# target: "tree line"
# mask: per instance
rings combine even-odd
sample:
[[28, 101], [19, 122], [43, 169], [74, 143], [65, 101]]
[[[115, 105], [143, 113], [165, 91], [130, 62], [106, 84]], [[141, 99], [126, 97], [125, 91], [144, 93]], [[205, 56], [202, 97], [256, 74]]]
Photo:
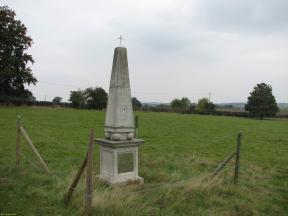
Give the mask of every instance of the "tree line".
[[191, 103], [191, 101], [186, 97], [184, 97], [180, 99], [176, 98], [171, 101], [170, 105], [173, 111], [181, 113], [191, 113], [208, 114], [214, 111], [215, 109], [215, 105], [206, 98], [205, 97], [198, 100], [198, 103]]
[[101, 110], [105, 108], [106, 108], [108, 98], [108, 94], [106, 92], [103, 88], [99, 87], [94, 88], [90, 87], [91, 88], [86, 88], [85, 90], [81, 90], [79, 89], [75, 91], [71, 91], [69, 101], [70, 101], [73, 108], [81, 108], [94, 109]]
[[181, 113], [190, 113], [205, 114], [226, 115], [246, 117], [256, 117], [262, 119], [265, 117], [271, 117], [276, 116], [277, 112], [279, 112], [279, 108], [276, 102], [276, 100], [272, 92], [272, 87], [265, 83], [261, 83], [256, 85], [250, 93], [250, 95], [247, 99], [247, 103], [245, 105], [244, 109], [246, 112], [235, 112], [227, 111], [223, 112], [216, 110], [216, 105], [207, 98], [200, 98], [197, 103], [192, 103], [186, 96], [180, 99], [176, 98], [171, 101], [170, 105], [161, 104], [156, 107], [150, 109], [153, 111], [171, 111]]
[[[101, 110], [106, 109], [108, 99], [108, 95], [105, 90], [101, 87], [97, 87], [95, 88], [89, 87], [91, 88], [86, 88], [85, 90], [81, 90], [79, 89], [75, 91], [71, 91], [70, 94], [69, 101], [71, 102], [71, 106], [74, 108], [79, 108], [94, 109]], [[141, 102], [136, 98], [132, 96], [131, 100], [132, 104], [134, 110], [139, 110], [142, 106]], [[55, 98], [58, 98], [56, 97], [53, 99], [55, 102]]]

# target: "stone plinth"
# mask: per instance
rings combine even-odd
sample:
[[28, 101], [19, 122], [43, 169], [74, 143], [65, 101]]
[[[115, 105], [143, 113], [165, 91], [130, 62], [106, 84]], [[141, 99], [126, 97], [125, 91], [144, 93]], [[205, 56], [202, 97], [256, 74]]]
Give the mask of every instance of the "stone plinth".
[[143, 178], [138, 176], [138, 148], [140, 144], [144, 143], [144, 141], [139, 139], [135, 139], [127, 141], [115, 141], [103, 139], [96, 139], [96, 141], [100, 146], [100, 172], [99, 179], [111, 185], [120, 184], [124, 184], [128, 182], [135, 181], [142, 183], [144, 182]]

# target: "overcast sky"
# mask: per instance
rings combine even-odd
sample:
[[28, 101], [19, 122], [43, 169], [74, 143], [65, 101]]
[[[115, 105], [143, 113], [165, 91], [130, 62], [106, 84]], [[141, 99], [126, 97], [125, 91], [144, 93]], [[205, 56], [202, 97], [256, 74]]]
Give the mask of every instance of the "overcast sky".
[[212, 102], [246, 102], [250, 92], [257, 83], [265, 82], [271, 85], [277, 102], [288, 102], [288, 0], [282, 0], [176, 0], [77, 0], [49, 0], [44, 1], [34, 0], [2, 0], [0, 5], [7, 5], [16, 12], [17, 16], [28, 28], [28, 34], [34, 39], [34, 44], [27, 52], [33, 55], [35, 63], [32, 67], [33, 73], [39, 81], [35, 87], [29, 87], [38, 100], [51, 100], [56, 96], [60, 96], [67, 102], [71, 90], [100, 86], [108, 91], [114, 48], [119, 45], [118, 35], [124, 36], [123, 45], [127, 48], [132, 96], [136, 97], [143, 102], [170, 102], [173, 98], [186, 96], [194, 103], [201, 97], [207, 97], [210, 91]]

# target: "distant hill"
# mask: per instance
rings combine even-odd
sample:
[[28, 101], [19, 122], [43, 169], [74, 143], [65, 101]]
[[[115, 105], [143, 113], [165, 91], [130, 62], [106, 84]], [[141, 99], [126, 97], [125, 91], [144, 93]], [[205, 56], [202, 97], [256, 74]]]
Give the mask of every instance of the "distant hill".
[[170, 103], [166, 103], [156, 102], [143, 102], [142, 104], [143, 106], [154, 107], [161, 105], [170, 105]]
[[[231, 107], [229, 108], [236, 108], [244, 110], [244, 107], [246, 103], [234, 102], [230, 103], [221, 103], [215, 104], [218, 106], [227, 108]], [[278, 103], [278, 107], [281, 109], [288, 109], [288, 103]]]
[[[219, 103], [215, 104], [219, 107], [228, 108], [235, 108], [239, 109], [244, 110], [244, 107], [246, 103], [240, 102], [232, 102], [230, 103]], [[143, 106], [154, 107], [161, 105], [170, 105], [170, 103], [153, 102], [143, 102], [142, 104]], [[288, 103], [278, 103], [279, 108], [282, 109], [288, 109]]]
[[282, 109], [288, 109], [288, 103], [278, 103], [279, 108]]
[[236, 108], [245, 110], [244, 109], [245, 103], [235, 102], [231, 102], [233, 103], [217, 103], [216, 106], [228, 108], [230, 107], [231, 108]]

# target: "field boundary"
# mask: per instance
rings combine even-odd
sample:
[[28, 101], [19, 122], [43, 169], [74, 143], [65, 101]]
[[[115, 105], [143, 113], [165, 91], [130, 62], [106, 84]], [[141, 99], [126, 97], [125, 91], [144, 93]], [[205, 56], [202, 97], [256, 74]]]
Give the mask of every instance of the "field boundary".
[[[78, 171], [69, 186], [67, 191], [64, 196], [64, 204], [67, 205], [69, 204], [72, 198], [74, 192], [80, 180], [81, 176], [84, 176], [86, 183], [86, 187], [84, 197], [84, 204], [85, 214], [90, 215], [92, 211], [93, 187], [93, 157], [94, 135], [94, 130], [90, 128], [89, 135], [89, 140], [88, 145], [87, 152], [83, 161]], [[25, 135], [24, 136], [28, 142], [29, 146], [40, 162], [43, 169], [40, 168], [36, 165], [36, 168], [44, 171], [50, 175], [54, 175], [54, 173], [50, 171], [44, 160], [36, 148], [23, 126], [22, 125], [21, 118], [18, 114], [17, 119], [17, 124], [16, 133], [17, 131], [16, 140], [16, 166], [20, 169], [20, 154], [25, 160], [24, 154], [21, 153], [21, 135]], [[240, 167], [240, 154], [242, 138], [242, 132], [239, 132], [237, 136], [237, 141], [236, 150], [230, 154], [225, 159], [225, 160], [218, 164], [218, 166], [203, 179], [202, 182], [211, 180], [220, 173], [231, 160], [235, 157], [234, 184], [237, 185], [238, 183]], [[137, 135], [138, 133], [138, 116], [136, 116], [134, 120], [135, 122], [135, 128], [137, 128]], [[146, 189], [138, 192], [149, 191], [150, 189]], [[32, 165], [35, 165], [33, 162], [27, 159]], [[86, 175], [83, 175], [85, 167], [86, 169]], [[161, 187], [166, 185], [160, 185], [156, 188]], [[152, 189], [155, 189], [154, 186]]]

